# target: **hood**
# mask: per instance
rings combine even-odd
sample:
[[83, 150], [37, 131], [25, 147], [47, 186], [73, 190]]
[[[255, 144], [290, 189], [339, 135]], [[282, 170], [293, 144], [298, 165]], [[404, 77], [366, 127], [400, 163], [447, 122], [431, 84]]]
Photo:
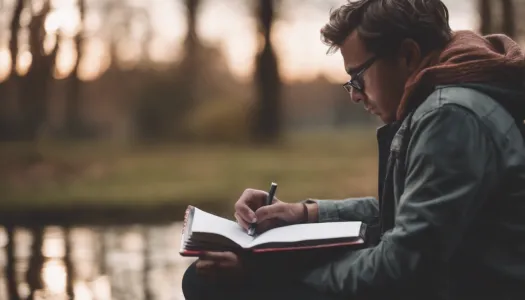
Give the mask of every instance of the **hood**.
[[397, 114], [398, 121], [403, 119], [409, 112], [420, 104], [433, 90], [437, 85], [470, 85], [485, 92], [490, 93], [499, 101], [503, 99], [512, 98], [512, 105], [525, 106], [525, 99], [522, 95], [525, 91], [525, 56], [520, 46], [507, 36], [499, 34], [485, 36], [481, 36], [471, 31], [459, 31], [454, 33], [453, 37], [445, 48], [431, 53], [424, 58], [418, 68], [407, 80], [404, 92]]

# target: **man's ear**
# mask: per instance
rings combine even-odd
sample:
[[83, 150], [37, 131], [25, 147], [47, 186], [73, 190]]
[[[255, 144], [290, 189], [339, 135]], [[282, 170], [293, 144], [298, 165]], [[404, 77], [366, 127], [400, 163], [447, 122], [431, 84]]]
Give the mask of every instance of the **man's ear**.
[[422, 58], [420, 46], [412, 39], [406, 39], [401, 42], [399, 49], [398, 56], [400, 59], [400, 63], [404, 65], [405, 68], [407, 68], [408, 72], [411, 73], [416, 70], [419, 65]]

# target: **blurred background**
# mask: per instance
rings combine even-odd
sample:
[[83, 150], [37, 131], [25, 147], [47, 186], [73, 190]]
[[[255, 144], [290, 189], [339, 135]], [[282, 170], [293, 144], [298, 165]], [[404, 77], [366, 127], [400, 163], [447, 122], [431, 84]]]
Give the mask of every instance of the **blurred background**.
[[[0, 0], [0, 248], [0, 299], [171, 299], [183, 299], [180, 286], [183, 272], [192, 260], [178, 256], [182, 216], [188, 204], [231, 219], [234, 203], [245, 188], [267, 189], [273, 180], [279, 184], [278, 198], [287, 201], [297, 201], [307, 198], [337, 199], [376, 194], [377, 179], [375, 131], [380, 122], [352, 103], [341, 86], [347, 79], [340, 54], [326, 55], [327, 47], [320, 42], [319, 30], [328, 19], [329, 10], [347, 1], [341, 0]], [[471, 29], [484, 34], [502, 32], [522, 42], [525, 26], [525, 0], [445, 0], [453, 29]]]

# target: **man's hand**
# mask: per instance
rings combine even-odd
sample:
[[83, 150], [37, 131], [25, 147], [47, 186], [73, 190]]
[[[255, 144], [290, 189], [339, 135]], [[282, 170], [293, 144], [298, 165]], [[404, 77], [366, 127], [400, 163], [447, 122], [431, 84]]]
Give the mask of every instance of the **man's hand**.
[[220, 277], [237, 278], [243, 275], [244, 270], [243, 265], [238, 255], [232, 252], [205, 252], [199, 259], [196, 263], [197, 272], [201, 275], [212, 278], [216, 279]]
[[235, 205], [235, 217], [240, 225], [247, 231], [251, 223], [257, 223], [257, 232], [260, 233], [268, 230], [277, 227], [305, 222], [304, 217], [304, 211], [303, 204], [299, 203], [286, 203], [281, 201], [274, 197], [272, 205], [264, 206], [268, 193], [264, 191], [251, 189], [246, 189]]

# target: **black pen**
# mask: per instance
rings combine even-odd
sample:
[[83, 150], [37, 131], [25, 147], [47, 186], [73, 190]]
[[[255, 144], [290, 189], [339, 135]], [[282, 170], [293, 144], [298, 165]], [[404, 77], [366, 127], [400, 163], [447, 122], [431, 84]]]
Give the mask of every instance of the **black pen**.
[[[276, 192], [277, 186], [277, 184], [273, 182], [272, 183], [266, 201], [264, 205], [271, 205]], [[255, 234], [256, 226], [257, 224], [256, 223], [252, 223], [249, 228], [248, 233], [251, 237], [252, 236]]]

